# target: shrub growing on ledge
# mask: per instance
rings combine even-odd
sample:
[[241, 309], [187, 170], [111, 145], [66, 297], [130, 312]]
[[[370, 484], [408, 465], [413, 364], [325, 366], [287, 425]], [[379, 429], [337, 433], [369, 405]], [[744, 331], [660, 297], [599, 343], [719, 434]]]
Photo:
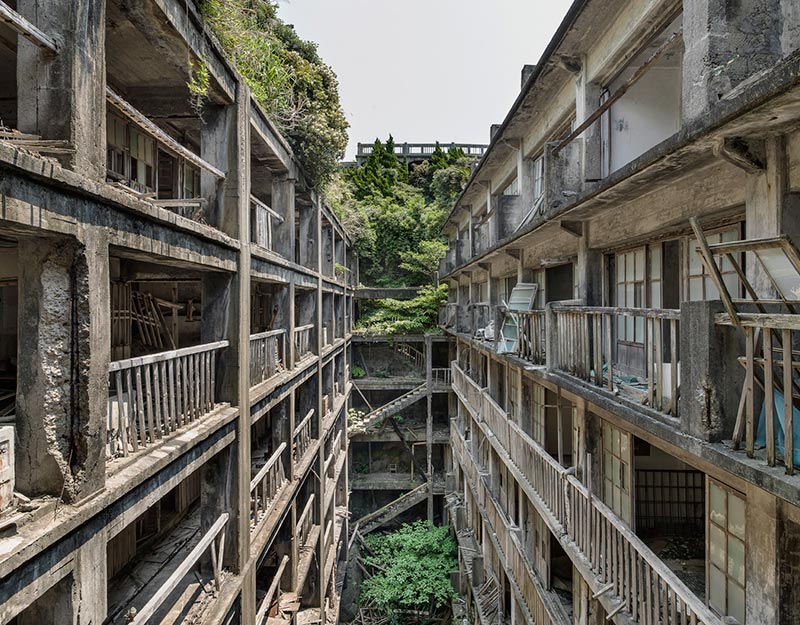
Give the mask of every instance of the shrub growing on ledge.
[[362, 314], [358, 322], [356, 330], [361, 333], [375, 335], [418, 334], [437, 331], [439, 308], [447, 301], [447, 284], [442, 284], [438, 286], [428, 285], [420, 288], [416, 297], [410, 300], [381, 299], [368, 301], [363, 304]]
[[431, 617], [436, 611], [447, 607], [456, 594], [450, 582], [450, 572], [458, 567], [456, 543], [450, 535], [448, 527], [438, 527], [427, 521], [417, 521], [411, 525], [405, 524], [397, 531], [384, 535], [369, 535], [365, 540], [375, 555], [367, 557], [367, 561], [380, 567], [379, 572], [362, 582], [361, 604], [372, 600], [387, 613], [391, 623], [409, 623], [408, 615], [403, 613], [411, 611], [428, 613]]

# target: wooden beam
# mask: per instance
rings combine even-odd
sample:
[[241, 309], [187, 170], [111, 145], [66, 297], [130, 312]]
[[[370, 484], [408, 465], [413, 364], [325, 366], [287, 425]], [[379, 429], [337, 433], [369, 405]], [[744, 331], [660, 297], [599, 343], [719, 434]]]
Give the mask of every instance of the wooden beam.
[[6, 23], [10, 28], [24, 37], [39, 47], [51, 54], [57, 54], [59, 50], [59, 44], [55, 39], [46, 34], [18, 13], [10, 8], [5, 2], [0, 1], [0, 21]]
[[558, 154], [562, 149], [592, 125], [595, 121], [601, 117], [603, 113], [624, 96], [626, 92], [642, 78], [647, 72], [681, 37], [681, 32], [676, 32], [671, 35], [653, 54], [650, 58], [643, 63], [626, 82], [622, 85], [597, 109], [572, 132], [565, 138], [553, 149], [552, 154]]
[[182, 145], [176, 140], [165, 132], [144, 115], [107, 86], [106, 91], [106, 99], [126, 117], [162, 144], [189, 162], [221, 179], [226, 177], [225, 173], [212, 165]]

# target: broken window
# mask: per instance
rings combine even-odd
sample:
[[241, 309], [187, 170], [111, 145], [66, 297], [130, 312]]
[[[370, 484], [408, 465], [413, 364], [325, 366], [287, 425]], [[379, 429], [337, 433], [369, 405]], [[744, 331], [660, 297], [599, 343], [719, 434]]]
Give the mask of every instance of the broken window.
[[[701, 257], [697, 250], [698, 244], [696, 238], [690, 238], [687, 243], [686, 280], [686, 294], [689, 301], [703, 300], [707, 301], [719, 299], [720, 295], [709, 272], [704, 265]], [[722, 279], [732, 297], [737, 298], [740, 294], [739, 279], [731, 260], [726, 257], [722, 257], [719, 264], [719, 268]], [[707, 233], [706, 238], [709, 245], [738, 241], [741, 237], [741, 226], [738, 224], [715, 232]], [[741, 254], [736, 254], [737, 260], [741, 267]]]
[[630, 434], [613, 426], [607, 422], [603, 421], [602, 441], [603, 449], [603, 501], [610, 508], [624, 521], [631, 525], [631, 438]]

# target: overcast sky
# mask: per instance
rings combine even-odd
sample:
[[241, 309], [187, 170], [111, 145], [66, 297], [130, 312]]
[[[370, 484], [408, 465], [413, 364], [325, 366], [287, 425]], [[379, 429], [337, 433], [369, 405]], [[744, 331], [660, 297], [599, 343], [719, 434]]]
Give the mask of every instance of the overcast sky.
[[357, 143], [383, 139], [391, 132], [397, 141], [489, 143], [489, 125], [502, 121], [520, 89], [520, 70], [525, 63], [536, 63], [569, 6], [569, 0], [280, 0], [279, 14], [288, 24], [294, 24], [300, 37], [318, 42], [321, 56], [339, 75], [341, 100], [350, 125], [347, 158], [353, 159]]

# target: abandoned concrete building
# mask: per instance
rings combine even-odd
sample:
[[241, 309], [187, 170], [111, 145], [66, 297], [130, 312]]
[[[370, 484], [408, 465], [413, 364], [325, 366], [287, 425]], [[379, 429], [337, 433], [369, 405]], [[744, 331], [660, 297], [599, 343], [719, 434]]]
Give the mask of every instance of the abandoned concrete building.
[[[204, 27], [195, 3], [178, 0], [8, 0], [0, 3], [0, 475], [0, 623], [135, 623], [337, 623], [339, 579], [347, 532], [347, 413], [352, 300], [355, 260], [347, 233], [306, 182], [288, 145]], [[209, 69], [209, 97], [200, 111], [190, 105], [189, 70], [201, 58]]]
[[456, 343], [452, 373], [458, 408], [450, 428], [454, 467], [448, 482], [447, 508], [460, 544], [460, 589], [469, 595], [475, 623], [598, 624], [603, 622], [661, 624], [689, 623], [800, 624], [800, 435], [793, 421], [799, 404], [800, 285], [800, 14], [794, 1], [655, 0], [577, 0], [537, 64], [524, 68], [521, 91], [449, 216], [444, 229], [452, 245], [439, 271], [451, 294], [439, 321]]

